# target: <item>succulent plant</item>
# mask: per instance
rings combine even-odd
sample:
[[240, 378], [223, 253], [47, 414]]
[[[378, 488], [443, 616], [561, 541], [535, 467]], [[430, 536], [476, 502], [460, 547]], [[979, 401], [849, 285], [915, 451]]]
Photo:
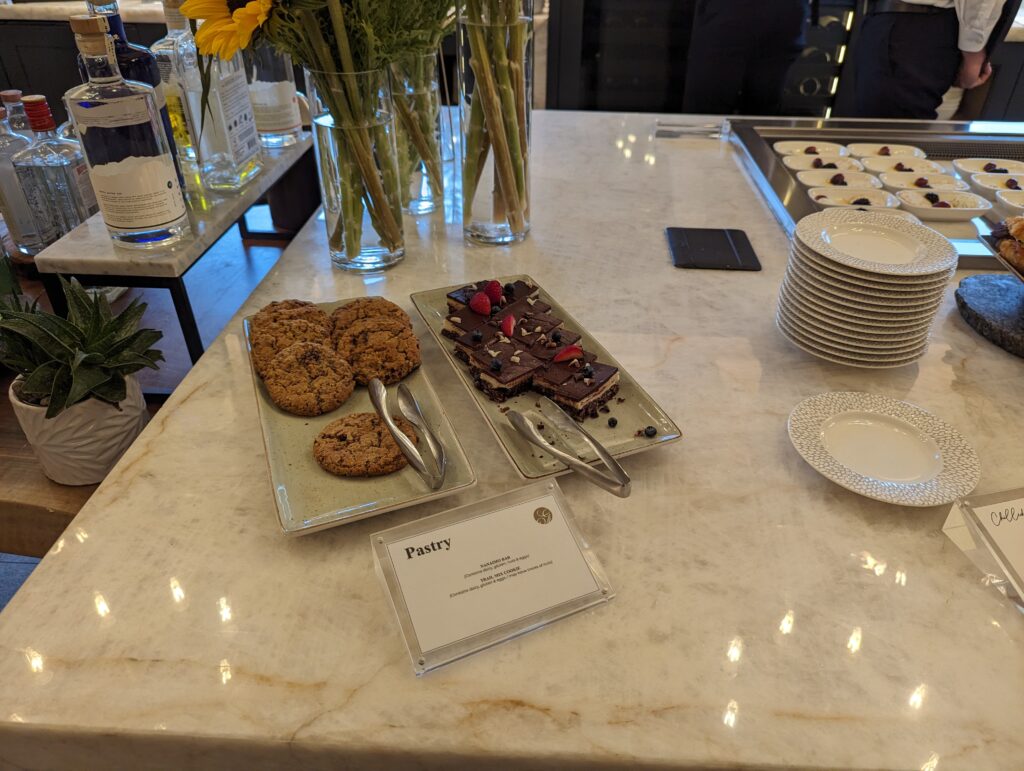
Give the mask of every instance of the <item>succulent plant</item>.
[[69, 315], [67, 319], [41, 311], [33, 304], [23, 304], [16, 299], [0, 303], [0, 361], [24, 378], [15, 382], [15, 393], [23, 402], [47, 406], [46, 418], [51, 418], [77, 403], [92, 397], [116, 405], [126, 397], [125, 377], [145, 367], [157, 369], [164, 356], [152, 346], [164, 336], [157, 330], [136, 328], [147, 306], [135, 300], [119, 314], [114, 315], [103, 293], [88, 294], [76, 280], [69, 281], [61, 280], [68, 301]]

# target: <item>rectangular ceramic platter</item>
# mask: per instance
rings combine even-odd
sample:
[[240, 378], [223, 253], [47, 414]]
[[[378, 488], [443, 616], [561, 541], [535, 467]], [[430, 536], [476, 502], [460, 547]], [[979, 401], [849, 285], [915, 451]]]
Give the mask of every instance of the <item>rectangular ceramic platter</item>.
[[[582, 335], [580, 343], [583, 349], [596, 355], [598, 360], [619, 368], [619, 393], [606, 404], [610, 411], [584, 421], [582, 426], [615, 457], [619, 458], [650, 449], [680, 439], [681, 433], [675, 423], [599, 343], [553, 298], [527, 275], [499, 277], [501, 283], [523, 280], [539, 287], [539, 298], [551, 306], [551, 314], [563, 320], [565, 327]], [[543, 418], [536, 406], [539, 396], [532, 390], [501, 403], [493, 402], [475, 386], [467, 365], [454, 356], [453, 340], [441, 334], [445, 318], [448, 314], [446, 295], [463, 284], [412, 294], [411, 299], [486, 418], [503, 448], [524, 478], [534, 479], [569, 471], [565, 465], [528, 442], [515, 431], [503, 411], [503, 407], [514, 409], [525, 414], [537, 423], [543, 423]], [[594, 453], [582, 441], [569, 444], [561, 441], [558, 446], [588, 462], [596, 461]], [[638, 429], [653, 425], [658, 433], [652, 438], [635, 435]], [[619, 423], [614, 429], [608, 426], [608, 417], [615, 417]], [[546, 427], [543, 432], [547, 438], [554, 436]]]
[[[350, 413], [375, 412], [365, 387], [357, 386], [352, 396], [336, 410], [316, 417], [297, 416], [280, 409], [271, 400], [261, 379], [252, 368], [260, 423], [280, 524], [286, 535], [303, 535], [449, 495], [476, 483], [474, 472], [434, 391], [421, 366], [403, 380], [418, 400], [429, 423], [436, 431], [447, 452], [447, 472], [440, 490], [431, 491], [421, 477], [409, 466], [391, 474], [365, 478], [336, 476], [322, 469], [313, 456], [313, 440], [327, 424]], [[251, 316], [243, 320], [246, 345], [251, 357]], [[396, 386], [389, 386], [388, 393], [393, 416], [398, 414]], [[350, 300], [318, 304], [327, 313]]]
[[981, 239], [996, 258], [1007, 270], [1018, 277], [1022, 281], [1024, 281], [1024, 272], [1016, 268], [1005, 259], [998, 251], [998, 240], [990, 235], [982, 235]]

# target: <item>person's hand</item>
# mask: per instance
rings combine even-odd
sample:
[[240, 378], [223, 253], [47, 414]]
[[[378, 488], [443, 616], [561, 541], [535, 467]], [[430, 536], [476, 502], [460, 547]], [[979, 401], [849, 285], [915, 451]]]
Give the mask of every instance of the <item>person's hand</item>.
[[962, 51], [962, 60], [955, 85], [964, 89], [971, 89], [981, 85], [987, 81], [992, 73], [992, 68], [987, 59], [986, 51], [972, 52]]

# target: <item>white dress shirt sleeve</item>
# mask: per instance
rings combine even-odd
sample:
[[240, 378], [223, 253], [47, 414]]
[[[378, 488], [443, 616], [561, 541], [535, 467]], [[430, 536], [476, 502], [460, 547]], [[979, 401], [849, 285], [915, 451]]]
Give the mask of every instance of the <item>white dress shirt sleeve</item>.
[[955, 7], [960, 27], [958, 44], [961, 51], [972, 52], [977, 52], [983, 49], [1000, 15], [1005, 0], [955, 0]]

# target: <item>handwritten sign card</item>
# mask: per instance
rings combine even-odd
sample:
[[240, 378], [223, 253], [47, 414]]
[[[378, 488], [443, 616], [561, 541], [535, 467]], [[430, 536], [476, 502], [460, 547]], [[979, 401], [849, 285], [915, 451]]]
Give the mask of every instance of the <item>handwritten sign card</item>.
[[1003, 493], [964, 499], [961, 505], [965, 518], [981, 541], [986, 545], [1018, 594], [1024, 596], [1024, 582], [1021, 577], [1024, 573], [1024, 487]]
[[568, 505], [556, 483], [550, 481], [372, 535], [375, 558], [399, 620], [417, 675], [611, 598], [611, 591], [595, 558], [577, 530]]

